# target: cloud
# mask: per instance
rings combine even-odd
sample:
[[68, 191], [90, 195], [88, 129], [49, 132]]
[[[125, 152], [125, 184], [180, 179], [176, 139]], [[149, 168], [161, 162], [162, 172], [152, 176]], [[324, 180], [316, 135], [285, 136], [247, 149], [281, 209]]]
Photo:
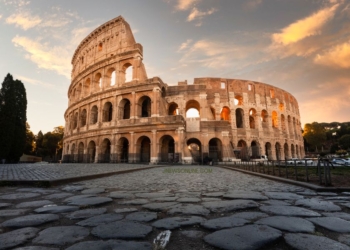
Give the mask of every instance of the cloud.
[[350, 68], [350, 41], [345, 43], [344, 43], [334, 46], [323, 54], [319, 54], [314, 58], [314, 62], [318, 64], [324, 65], [332, 67], [346, 68]]
[[188, 48], [190, 43], [192, 42], [192, 39], [187, 39], [186, 42], [184, 42], [182, 43], [177, 51], [178, 52], [179, 52]]
[[3, 1], [5, 5], [14, 5], [18, 7], [23, 7], [21, 6], [29, 5], [30, 3], [30, 1], [22, 0], [5, 0]]
[[243, 8], [247, 10], [253, 10], [257, 8], [258, 6], [262, 4], [262, 0], [250, 0], [252, 1], [248, 1], [244, 3]]
[[34, 27], [38, 25], [42, 22], [42, 19], [38, 16], [33, 16], [28, 12], [21, 12], [13, 14], [6, 19], [6, 23], [9, 24], [15, 24], [16, 27], [19, 27], [23, 29], [23, 30], [27, 30]]
[[67, 77], [69, 80], [71, 69], [70, 64], [71, 52], [66, 50], [64, 47], [52, 47], [47, 44], [36, 41], [30, 40], [32, 39], [26, 37], [16, 36], [12, 40], [15, 46], [23, 48], [27, 53], [25, 57], [35, 63], [40, 68], [52, 70], [63, 76]]
[[336, 4], [332, 6], [322, 9], [308, 17], [297, 21], [282, 29], [281, 33], [276, 33], [272, 35], [272, 39], [274, 43], [282, 45], [288, 45], [297, 42], [306, 38], [307, 37], [316, 35], [321, 33], [321, 30], [325, 25], [330, 20], [335, 16], [335, 12], [339, 5]]
[[201, 19], [206, 16], [209, 15], [210, 15], [216, 12], [218, 10], [214, 8], [213, 8], [207, 11], [201, 12], [203, 11], [199, 11], [197, 8], [193, 8], [187, 19], [188, 23], [189, 22], [193, 21], [197, 19]]
[[15, 77], [23, 82], [24, 84], [29, 83], [33, 85], [39, 85], [47, 87], [53, 87], [54, 85], [50, 83], [46, 83], [35, 79], [30, 78], [20, 75], [16, 75]]
[[178, 6], [177, 4], [176, 8], [183, 11], [186, 10], [190, 9], [194, 4], [200, 1], [201, 0], [178, 0]]

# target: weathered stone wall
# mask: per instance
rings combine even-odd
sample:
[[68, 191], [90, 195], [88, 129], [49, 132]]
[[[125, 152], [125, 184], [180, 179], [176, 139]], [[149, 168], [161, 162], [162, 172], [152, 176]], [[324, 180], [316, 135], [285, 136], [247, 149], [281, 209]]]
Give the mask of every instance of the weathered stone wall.
[[[66, 121], [63, 151], [64, 156], [72, 156], [75, 161], [93, 162], [108, 158], [114, 161], [143, 162], [153, 162], [176, 161], [184, 162], [201, 161], [207, 157], [222, 161], [232, 160], [237, 157], [244, 158], [255, 158], [265, 154], [271, 159], [281, 159], [304, 156], [304, 152], [299, 111], [297, 101], [290, 93], [270, 85], [253, 81], [217, 78], [194, 78], [194, 84], [188, 85], [186, 81], [174, 86], [167, 85], [158, 77], [148, 79], [144, 67], [142, 46], [136, 42], [129, 26], [122, 17], [118, 17], [97, 28], [81, 42], [74, 54], [72, 61], [72, 80], [68, 92], [69, 104], [64, 116]], [[197, 109], [200, 117], [187, 117], [186, 112], [190, 109]], [[126, 78], [127, 69], [132, 69], [131, 79]]]

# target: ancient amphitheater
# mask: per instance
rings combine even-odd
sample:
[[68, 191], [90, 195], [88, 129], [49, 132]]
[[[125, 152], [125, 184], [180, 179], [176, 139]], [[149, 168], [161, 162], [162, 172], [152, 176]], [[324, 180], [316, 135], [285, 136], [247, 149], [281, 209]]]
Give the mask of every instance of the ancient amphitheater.
[[185, 81], [172, 85], [165, 83], [158, 77], [148, 78], [143, 63], [143, 48], [141, 44], [136, 43], [129, 24], [120, 16], [103, 24], [92, 32], [80, 43], [72, 58], [73, 65], [71, 82], [68, 92], [69, 103], [65, 115], [65, 133], [63, 145], [63, 162], [148, 162], [153, 163], [170, 162], [189, 163], [206, 161], [211, 158], [216, 161], [232, 161], [236, 159], [246, 160], [266, 155], [272, 160], [276, 160], [304, 156], [304, 152], [298, 104], [295, 98], [289, 93], [277, 87], [254, 81], [213, 77], [195, 78], [192, 85]]

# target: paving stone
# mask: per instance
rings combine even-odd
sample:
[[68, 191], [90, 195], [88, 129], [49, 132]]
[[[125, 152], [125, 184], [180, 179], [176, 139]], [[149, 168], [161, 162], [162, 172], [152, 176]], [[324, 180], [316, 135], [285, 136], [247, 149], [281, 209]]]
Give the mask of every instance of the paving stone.
[[294, 200], [303, 199], [303, 196], [295, 194], [296, 193], [284, 192], [265, 192], [265, 195], [269, 197], [270, 199], [283, 200]]
[[329, 192], [317, 192], [317, 195], [324, 196], [337, 196], [338, 194], [337, 193]]
[[52, 214], [63, 213], [72, 212], [80, 209], [76, 206], [47, 206], [45, 207], [40, 208], [33, 210], [37, 213], [54, 213]]
[[315, 217], [322, 216], [318, 213], [304, 208], [292, 206], [260, 206], [260, 210], [267, 213], [271, 213], [277, 215], [291, 216], [306, 217]]
[[338, 237], [338, 241], [345, 244], [350, 246], [350, 234], [343, 234]]
[[263, 218], [255, 222], [257, 224], [261, 224], [265, 225], [285, 231], [297, 233], [313, 233], [315, 229], [314, 225], [309, 221], [301, 218], [295, 217], [275, 216], [271, 216], [273, 217]]
[[180, 231], [180, 235], [181, 234], [186, 237], [190, 238], [201, 239], [205, 234], [205, 233], [201, 231], [191, 230], [183, 230], [185, 231]]
[[208, 220], [202, 223], [201, 222], [201, 226], [207, 229], [215, 230], [227, 228], [237, 227], [242, 226], [248, 223], [249, 223], [249, 221], [241, 218], [238, 218], [234, 216], [227, 216], [229, 217], [224, 217], [213, 219]]
[[67, 186], [61, 189], [61, 190], [69, 192], [81, 191], [82, 190], [86, 187], [78, 185], [77, 185], [69, 185], [71, 186]]
[[312, 199], [305, 199], [297, 200], [295, 203], [295, 205], [299, 205], [310, 208], [311, 209], [325, 211], [341, 211], [341, 208], [330, 201], [326, 201], [315, 198], [310, 198]]
[[169, 229], [169, 230], [178, 228], [183, 226], [187, 226], [199, 224], [205, 221], [205, 219], [201, 217], [195, 216], [183, 216], [181, 217], [173, 217], [161, 219], [157, 221], [152, 224], [153, 227], [160, 228]]
[[83, 206], [93, 206], [100, 205], [112, 202], [113, 200], [113, 199], [106, 197], [87, 197], [89, 198], [85, 198], [75, 199], [67, 203], [70, 205]]
[[204, 237], [205, 242], [213, 246], [218, 247], [224, 249], [234, 249], [247, 250], [258, 249], [262, 247], [275, 241], [282, 236], [281, 231], [267, 226], [261, 225], [248, 225], [242, 227], [220, 230], [208, 235]]
[[117, 221], [109, 223], [100, 225], [92, 229], [91, 234], [92, 234], [103, 239], [115, 238], [124, 239], [131, 239], [144, 238], [152, 231], [152, 227], [135, 222], [131, 221]]
[[336, 217], [346, 220], [350, 221], [350, 215], [349, 213], [341, 212], [335, 212], [327, 213], [328, 212], [322, 214], [328, 217]]
[[118, 240], [110, 240], [106, 241], [87, 241], [78, 243], [66, 249], [67, 250], [104, 250], [108, 249], [119, 250], [151, 250], [153, 249], [151, 244], [147, 242], [126, 241]]
[[11, 203], [0, 203], [0, 209], [8, 207], [12, 205]]
[[8, 194], [2, 195], [1, 194], [0, 199], [9, 200], [14, 200], [27, 199], [37, 197], [41, 195], [42, 194], [36, 193], [14, 193], [12, 194]]
[[40, 246], [29, 246], [25, 247], [15, 248], [15, 250], [59, 250], [59, 248], [46, 247]]
[[205, 198], [201, 198], [203, 202], [208, 201], [218, 201], [222, 199], [219, 198], [214, 198], [208, 197], [210, 198], [206, 197], [203, 197]]
[[96, 197], [96, 195], [88, 194], [84, 194], [86, 195], [78, 195], [67, 198], [64, 200], [62, 201], [65, 202], [71, 202], [78, 199], [88, 198], [92, 197]]
[[89, 235], [89, 229], [83, 227], [77, 226], [60, 226], [56, 227], [52, 227], [45, 229], [39, 233], [39, 236], [38, 236], [31, 241], [35, 244], [44, 244], [57, 245], [62, 246], [67, 244], [71, 244], [82, 240]]
[[171, 193], [158, 192], [154, 192], [156, 193], [136, 193], [135, 196], [141, 198], [153, 198], [166, 197], [170, 197], [175, 195]]
[[223, 194], [223, 198], [234, 199], [240, 199], [257, 200], [268, 200], [268, 197], [267, 197], [263, 195], [259, 192], [247, 191], [232, 191], [228, 193], [227, 192], [224, 196]]
[[350, 196], [350, 192], [343, 192], [340, 194], [345, 195], [346, 195]]
[[157, 219], [157, 213], [153, 212], [134, 212], [136, 213], [132, 213], [126, 216], [125, 219], [135, 221], [144, 222], [148, 222]]
[[341, 204], [344, 206], [348, 208], [350, 208], [350, 201], [349, 203]]
[[50, 222], [59, 220], [59, 216], [54, 214], [35, 214], [33, 215], [28, 215], [15, 218], [6, 221], [1, 224], [2, 227], [21, 228], [26, 227], [32, 227], [44, 224]]
[[208, 193], [202, 193], [202, 196], [209, 197], [221, 197], [226, 193], [224, 192], [210, 192]]
[[285, 201], [279, 200], [266, 200], [268, 201], [263, 201], [260, 203], [267, 205], [277, 205], [286, 206], [291, 205], [291, 204]]
[[348, 196], [332, 196], [330, 197], [324, 197], [324, 199], [334, 201], [342, 201], [346, 202], [350, 201], [350, 197]]
[[67, 217], [70, 219], [83, 219], [91, 217], [98, 215], [100, 215], [106, 212], [108, 210], [105, 208], [94, 208], [92, 209], [85, 209], [76, 211], [66, 216]]
[[118, 203], [118, 204], [127, 205], [143, 205], [149, 203], [150, 203], [150, 201], [146, 199], [136, 199], [132, 200], [124, 201]]
[[28, 228], [24, 228], [11, 231], [6, 233], [0, 234], [0, 240], [1, 244], [0, 245], [0, 249], [5, 249], [17, 246], [23, 244], [29, 240], [35, 237], [36, 235], [40, 230], [36, 228], [30, 227], [26, 227]]
[[269, 216], [265, 213], [259, 212], [241, 212], [237, 213], [234, 213], [236, 214], [232, 215], [233, 217], [240, 218], [252, 221], [253, 220], [259, 219], [262, 218], [267, 217]]
[[350, 233], [350, 222], [336, 217], [324, 217], [320, 218], [309, 218], [307, 219], [315, 224], [325, 228], [332, 231], [342, 233]]
[[202, 205], [207, 208], [211, 210], [213, 212], [226, 212], [243, 209], [254, 208], [258, 207], [258, 205], [256, 202], [249, 200], [227, 200], [223, 201], [215, 201], [203, 202]]
[[115, 209], [114, 212], [117, 213], [124, 213], [135, 212], [139, 210], [136, 208], [121, 208], [119, 209]]
[[30, 208], [41, 207], [47, 205], [52, 204], [54, 203], [48, 200], [38, 200], [40, 201], [37, 201], [23, 202], [16, 205], [16, 208]]
[[167, 214], [173, 215], [174, 214], [178, 214], [195, 215], [207, 215], [211, 212], [209, 210], [205, 208], [201, 205], [187, 204], [180, 204], [173, 206], [169, 211], [168, 209]]
[[175, 200], [179, 199], [179, 197], [175, 197], [176, 196], [172, 197], [165, 197], [153, 198], [150, 200], [155, 201], [162, 201], [166, 202], [177, 201]]
[[134, 198], [134, 195], [133, 194], [121, 191], [114, 191], [116, 192], [111, 192], [109, 195], [109, 197], [117, 199], [127, 199]]
[[0, 210], [0, 217], [6, 217], [17, 216], [22, 215], [29, 210], [25, 209], [7, 209], [5, 210]]
[[350, 250], [350, 247], [347, 246], [341, 243], [322, 236], [318, 236], [310, 234], [305, 234], [299, 233], [295, 234], [291, 233], [286, 233], [288, 234], [285, 234], [284, 238], [287, 244], [295, 249], [300, 250], [327, 250], [331, 249], [344, 250]]
[[316, 192], [309, 190], [304, 190], [306, 191], [296, 192], [296, 193], [300, 195], [307, 196], [315, 196], [318, 194]]
[[58, 190], [52, 189], [35, 188], [20, 188], [15, 191], [17, 192], [28, 192], [44, 194], [50, 194], [59, 192]]
[[71, 193], [62, 192], [58, 193], [52, 194], [45, 196], [46, 199], [63, 199], [74, 195]]
[[120, 214], [104, 214], [100, 215], [97, 215], [81, 221], [77, 223], [76, 224], [80, 226], [87, 226], [94, 227], [99, 225], [116, 221], [120, 220], [124, 218], [124, 216]]
[[179, 202], [184, 203], [196, 203], [201, 201], [201, 199], [193, 197], [181, 197], [183, 198], [179, 198], [175, 201]]
[[81, 192], [83, 194], [98, 194], [103, 193], [105, 192], [105, 188], [93, 188], [89, 189], [86, 189]]
[[162, 211], [170, 208], [179, 203], [175, 202], [164, 202], [162, 203], [149, 203], [142, 206], [144, 208], [154, 211]]

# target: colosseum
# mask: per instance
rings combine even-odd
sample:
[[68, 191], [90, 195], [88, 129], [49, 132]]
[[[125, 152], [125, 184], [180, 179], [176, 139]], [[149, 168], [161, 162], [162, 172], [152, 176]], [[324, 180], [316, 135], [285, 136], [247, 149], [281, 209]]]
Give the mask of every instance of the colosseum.
[[68, 92], [68, 107], [64, 115], [65, 121], [65, 131], [63, 145], [63, 162], [116, 162], [175, 163], [202, 163], [210, 160], [221, 162], [256, 159], [265, 154], [270, 160], [282, 160], [296, 157], [300, 158], [304, 156], [304, 151], [298, 104], [295, 98], [289, 93], [279, 88], [263, 83], [246, 80], [211, 77], [195, 78], [192, 85], [184, 81], [173, 85], [165, 83], [158, 77], [148, 78], [143, 62], [143, 46], [135, 42], [130, 25], [120, 16], [98, 27], [85, 38], [76, 49], [71, 62], [72, 66], [71, 82]]

